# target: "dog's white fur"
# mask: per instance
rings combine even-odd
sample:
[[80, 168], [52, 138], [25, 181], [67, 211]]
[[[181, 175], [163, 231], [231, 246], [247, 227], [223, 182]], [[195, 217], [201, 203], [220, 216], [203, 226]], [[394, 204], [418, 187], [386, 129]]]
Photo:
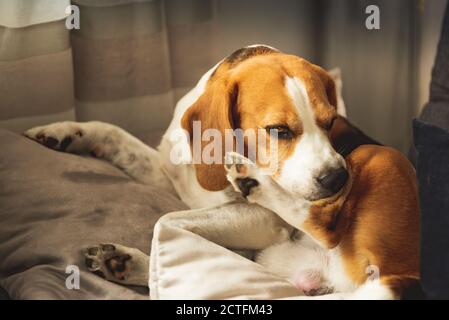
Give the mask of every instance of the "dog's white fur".
[[277, 181], [283, 189], [288, 190], [296, 195], [298, 199], [307, 199], [313, 197], [319, 188], [315, 178], [322, 172], [332, 169], [346, 166], [344, 159], [332, 147], [328, 137], [324, 133], [317, 125], [310, 101], [305, 87], [301, 80], [297, 78], [285, 77], [285, 85], [303, 125], [303, 133], [292, 155], [284, 162], [281, 173]]
[[[281, 276], [291, 278], [298, 271], [313, 268], [317, 268], [339, 293], [329, 296], [333, 298], [370, 298], [372, 293], [377, 298], [391, 298], [391, 293], [379, 283], [369, 283], [348, 295], [357, 288], [346, 276], [337, 250], [326, 251], [317, 245], [306, 234], [291, 243], [292, 226], [301, 226], [308, 213], [309, 204], [306, 200], [293, 202], [285, 196], [284, 189], [292, 192], [300, 199], [313, 196], [316, 188], [314, 176], [320, 171], [345, 165], [344, 159], [333, 150], [327, 137], [318, 129], [305, 87], [298, 78], [285, 78], [285, 85], [304, 124], [304, 132], [291, 158], [287, 160], [277, 181], [267, 181], [268, 177], [260, 177], [261, 187], [251, 193], [248, 199], [259, 204], [239, 202], [237, 193], [232, 192], [232, 186], [223, 191], [211, 192], [202, 188], [196, 178], [195, 169], [191, 161], [191, 153], [188, 141], [179, 134], [181, 127], [181, 118], [186, 111], [203, 93], [210, 76], [220, 63], [218, 63], [203, 76], [195, 87], [177, 103], [172, 122], [163, 137], [157, 151], [149, 147], [125, 131], [115, 126], [99, 122], [78, 123], [74, 122], [61, 122], [28, 130], [25, 135], [39, 141], [39, 135], [50, 136], [62, 141], [68, 135], [73, 139], [66, 151], [75, 153], [94, 152], [121, 168], [132, 177], [144, 183], [157, 185], [167, 192], [175, 192], [192, 210], [167, 214], [159, 221], [190, 230], [221, 245], [236, 249], [265, 250], [257, 256], [259, 263], [265, 265]], [[269, 197], [258, 197], [264, 188], [269, 188]], [[237, 176], [228, 171], [228, 176], [232, 184]], [[177, 155], [172, 153], [174, 145], [179, 150]], [[183, 164], [174, 164], [172, 157], [178, 157], [177, 162]], [[127, 283], [110, 277], [112, 281]], [[266, 200], [271, 202], [268, 206]], [[272, 211], [263, 207], [269, 207]]]

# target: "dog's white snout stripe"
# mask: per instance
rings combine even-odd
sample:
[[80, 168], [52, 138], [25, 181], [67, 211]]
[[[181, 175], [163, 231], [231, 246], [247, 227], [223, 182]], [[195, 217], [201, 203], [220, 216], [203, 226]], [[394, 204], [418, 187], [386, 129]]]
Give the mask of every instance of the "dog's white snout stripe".
[[303, 125], [303, 133], [296, 144], [294, 152], [284, 163], [280, 175], [277, 179], [279, 184], [285, 189], [298, 194], [301, 197], [308, 198], [320, 192], [320, 186], [315, 179], [323, 172], [332, 168], [337, 168], [345, 165], [342, 157], [338, 155], [332, 147], [328, 137], [316, 123], [315, 115], [305, 86], [300, 79], [293, 77], [286, 77], [285, 82], [286, 89], [292, 100], [294, 106]]

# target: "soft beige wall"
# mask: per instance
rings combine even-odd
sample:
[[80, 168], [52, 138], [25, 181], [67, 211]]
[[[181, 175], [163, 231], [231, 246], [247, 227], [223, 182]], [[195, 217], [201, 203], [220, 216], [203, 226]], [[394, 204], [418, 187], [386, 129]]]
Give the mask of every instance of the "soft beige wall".
[[308, 59], [314, 59], [317, 55], [317, 47], [318, 39], [315, 37], [317, 32], [314, 21], [317, 13], [317, 9], [315, 1], [310, 1], [248, 0], [243, 1], [239, 0], [217, 0], [217, 21], [219, 28], [220, 41], [217, 41], [217, 45], [221, 54], [225, 56], [231, 53], [237, 49], [248, 45], [260, 43], [272, 45], [283, 51], [299, 55]]
[[[141, 128], [163, 128], [169, 122], [174, 105], [174, 99], [189, 90], [204, 72], [219, 60], [239, 48], [253, 43], [266, 43], [290, 53], [299, 55], [328, 68], [338, 66], [342, 68], [344, 91], [349, 118], [374, 138], [404, 151], [408, 150], [411, 135], [410, 120], [417, 115], [427, 99], [431, 71], [441, 27], [441, 20], [447, 0], [359, 0], [355, 1], [341, 0], [217, 0], [213, 1], [191, 0], [165, 1], [168, 24], [160, 40], [169, 44], [163, 46], [151, 40], [152, 47], [165, 49], [170, 52], [152, 49], [151, 55], [141, 54], [144, 58], [160, 54], [165, 62], [156, 65], [167, 71], [171, 86], [168, 91], [150, 101], [122, 100], [116, 105], [109, 103], [107, 109], [101, 104], [91, 108], [78, 104], [77, 109], [78, 117], [83, 120], [94, 118], [116, 123], [131, 131]], [[16, 129], [47, 122], [73, 117], [73, 102], [60, 106], [49, 100], [46, 104], [52, 108], [56, 106], [62, 111], [71, 110], [70, 116], [60, 112], [56, 118], [41, 117], [45, 112], [31, 108], [18, 119], [6, 120], [8, 125], [14, 122]], [[10, 61], [1, 61], [2, 53], [7, 46], [11, 52], [10, 40], [12, 32], [7, 23], [14, 14], [5, 9], [5, 4], [14, 3], [16, 9], [32, 1], [24, 0], [0, 0], [0, 65], [11, 71]], [[381, 30], [369, 32], [364, 29], [364, 8], [373, 1], [381, 6]], [[415, 32], [412, 15], [419, 2], [423, 7], [418, 17], [418, 32], [416, 48], [420, 48], [417, 61], [409, 57], [415, 54], [412, 43]], [[14, 28], [14, 33], [45, 27], [38, 15], [31, 15], [28, 24], [37, 23], [35, 27]], [[142, 1], [138, 0], [75, 0], [90, 5]], [[12, 81], [0, 73], [0, 96], [6, 97], [10, 91], [2, 93], [2, 88], [9, 88]], [[62, 14], [61, 3], [67, 4], [69, 0], [34, 0], [35, 4], [45, 2], [58, 4], [57, 14]], [[47, 82], [48, 67], [38, 63], [43, 72], [37, 73], [45, 80], [33, 82], [39, 86]], [[125, 22], [121, 10], [117, 9], [122, 23], [113, 35], [120, 38]], [[0, 119], [7, 118], [1, 110], [12, 107], [0, 98]], [[163, 72], [152, 71], [152, 79], [161, 82]], [[90, 39], [93, 34], [86, 23], [81, 31], [87, 33]], [[128, 50], [124, 47], [123, 52], [136, 57], [136, 49]], [[102, 13], [104, 22], [106, 13], [114, 10], [91, 9]], [[79, 82], [90, 88], [90, 84], [78, 76]], [[105, 54], [121, 55], [113, 50], [105, 50]], [[40, 41], [39, 46], [48, 45], [53, 41]], [[44, 19], [50, 21], [62, 19], [58, 16]], [[113, 116], [119, 109], [123, 110], [123, 115]], [[120, 80], [120, 77], [107, 77], [110, 81]], [[88, 19], [88, 9], [84, 9], [84, 18]], [[135, 28], [130, 24], [133, 30], [141, 25], [136, 19]], [[74, 67], [77, 73], [81, 70], [78, 65]], [[155, 15], [148, 15], [147, 23]], [[24, 92], [23, 97], [29, 96], [30, 92]], [[76, 57], [82, 57], [78, 49]], [[36, 99], [30, 99], [34, 107]], [[136, 66], [134, 70], [144, 70]], [[56, 95], [47, 94], [51, 98]]]
[[[344, 0], [287, 1], [265, 0], [217, 0], [217, 23], [219, 27], [217, 46], [221, 58], [237, 48], [254, 43], [267, 43], [284, 51], [302, 56], [327, 68], [341, 67], [343, 79], [343, 91], [349, 118], [369, 135], [386, 144], [407, 152], [411, 139], [411, 119], [418, 114], [418, 106], [423, 104], [430, 80], [430, 71], [434, 56], [439, 35], [439, 30], [446, 0], [426, 0], [422, 17], [417, 11], [419, 0], [379, 0], [375, 1], [367, 0], [350, 1]], [[365, 27], [365, 7], [374, 2], [379, 5], [381, 12], [381, 30], [368, 31]], [[419, 38], [423, 41], [422, 59], [415, 50], [420, 47]], [[420, 30], [420, 20], [423, 25], [423, 36], [416, 37], [416, 30]], [[421, 75], [426, 73], [427, 77], [418, 75], [418, 68]]]

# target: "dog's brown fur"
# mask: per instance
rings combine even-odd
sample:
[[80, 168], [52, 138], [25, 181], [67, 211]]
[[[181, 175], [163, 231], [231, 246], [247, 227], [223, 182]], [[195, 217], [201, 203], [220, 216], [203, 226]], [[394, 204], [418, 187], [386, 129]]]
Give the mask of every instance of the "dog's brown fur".
[[401, 153], [392, 148], [374, 145], [363, 145], [356, 148], [346, 159], [351, 172], [352, 185], [349, 191], [331, 202], [323, 201], [317, 201], [310, 211], [310, 217], [304, 225], [306, 231], [328, 248], [339, 247], [347, 274], [354, 283], [361, 284], [367, 280], [367, 267], [373, 265], [379, 268], [381, 282], [385, 284], [400, 298], [404, 290], [419, 279], [419, 208], [416, 177], [413, 167]]

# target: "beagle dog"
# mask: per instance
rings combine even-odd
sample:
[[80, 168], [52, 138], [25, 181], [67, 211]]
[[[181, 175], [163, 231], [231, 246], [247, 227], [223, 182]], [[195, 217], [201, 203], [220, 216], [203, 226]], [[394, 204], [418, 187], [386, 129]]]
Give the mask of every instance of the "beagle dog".
[[[137, 180], [176, 194], [191, 210], [169, 213], [161, 218], [159, 223], [174, 225], [196, 233], [209, 240], [234, 250], [258, 250], [257, 261], [290, 280], [307, 295], [333, 292], [336, 298], [386, 299], [400, 298], [406, 288], [419, 280], [419, 216], [415, 174], [409, 162], [395, 150], [380, 146], [337, 113], [339, 97], [334, 80], [325, 70], [297, 56], [285, 54], [267, 45], [255, 45], [240, 49], [221, 61], [202, 76], [198, 84], [177, 103], [172, 121], [156, 151], [120, 128], [102, 122], [61, 122], [28, 130], [24, 135], [56, 150], [77, 153], [90, 153], [109, 161]], [[115, 244], [101, 244], [86, 248], [86, 264], [91, 271], [101, 273], [106, 279], [125, 284], [148, 285], [148, 256], [138, 250]], [[208, 147], [203, 136], [195, 146], [195, 122], [201, 124], [202, 135], [210, 130], [220, 133], [221, 145], [226, 145], [225, 130], [260, 130], [267, 132], [264, 139], [276, 142], [276, 158], [269, 158], [276, 169], [267, 174], [267, 163], [258, 154], [250, 160], [247, 153], [252, 143], [245, 136], [243, 152], [237, 154], [234, 149], [225, 147], [222, 154], [228, 161], [216, 162], [194, 161], [196, 148], [202, 155]]]

